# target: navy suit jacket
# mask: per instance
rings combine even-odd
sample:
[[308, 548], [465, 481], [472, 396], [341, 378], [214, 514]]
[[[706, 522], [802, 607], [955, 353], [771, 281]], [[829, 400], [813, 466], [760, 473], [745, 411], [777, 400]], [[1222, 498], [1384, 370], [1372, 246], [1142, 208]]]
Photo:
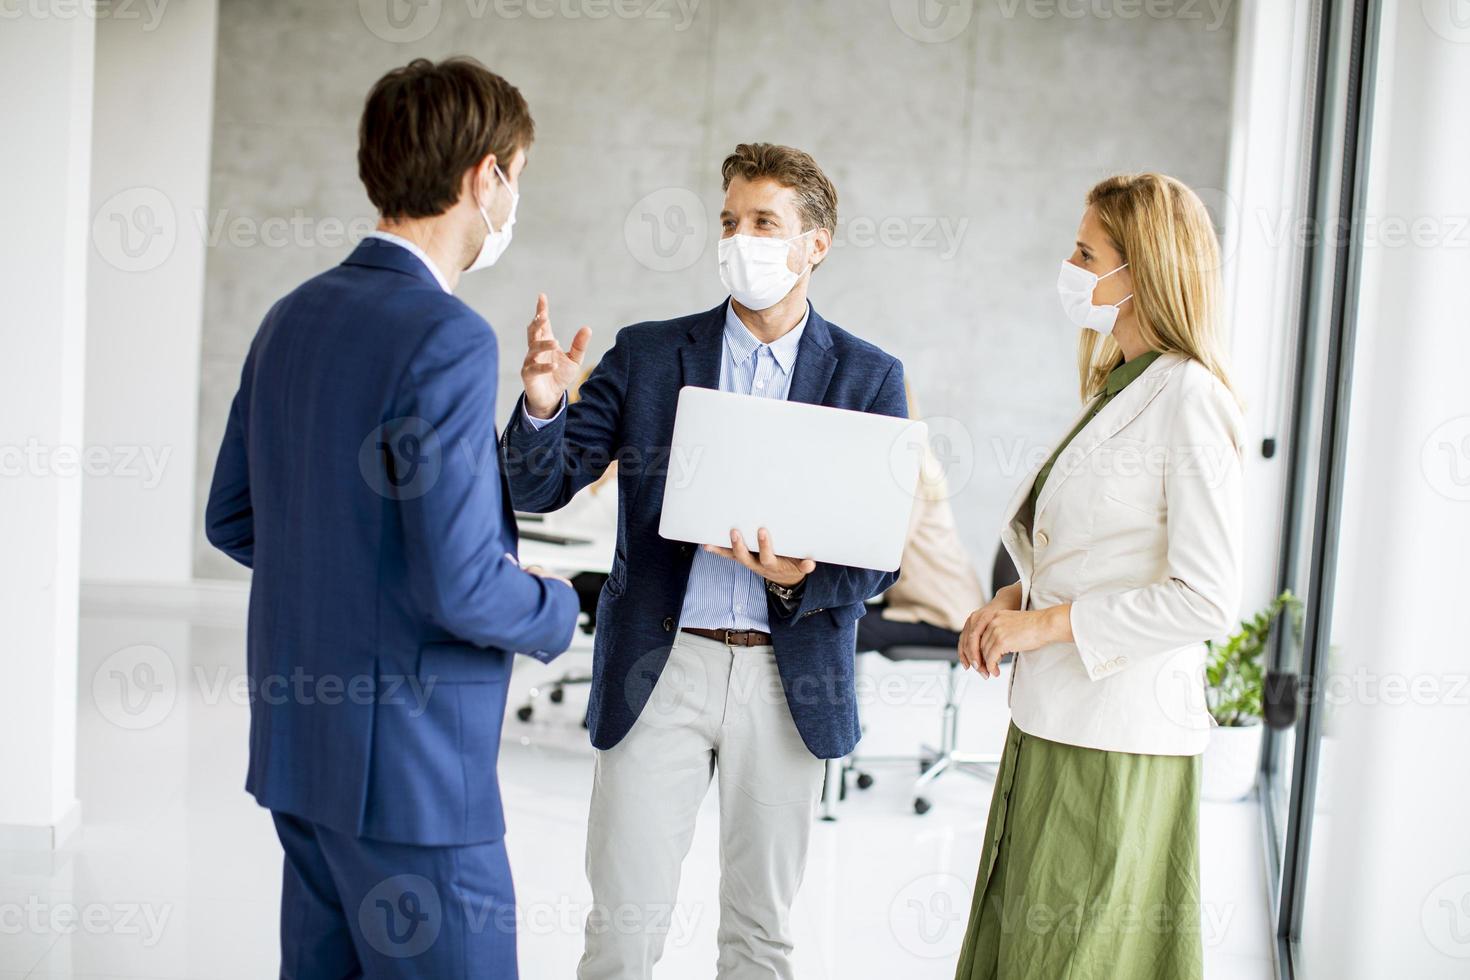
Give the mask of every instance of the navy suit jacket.
[[[610, 749], [626, 735], [641, 712], [667, 660], [676, 630], [695, 546], [665, 539], [658, 533], [678, 392], [685, 385], [718, 389], [726, 302], [711, 310], [669, 321], [640, 323], [620, 330], [614, 345], [580, 388], [580, 399], [539, 432], [523, 418], [524, 397], [502, 434], [502, 458], [516, 508], [541, 513], [564, 506], [578, 490], [596, 480], [614, 458], [619, 462], [619, 518], [614, 563], [598, 602], [593, 678], [588, 723], [594, 747]], [[893, 585], [895, 574], [820, 563], [806, 581], [799, 604], [788, 610], [767, 594], [773, 644], [787, 702], [805, 744], [816, 757], [833, 758], [848, 754], [860, 738], [854, 679], [856, 622], [865, 610], [864, 601]], [[897, 359], [827, 322], [813, 309], [801, 340], [787, 400], [906, 417], [902, 366]]]
[[494, 419], [498, 357], [495, 336], [481, 316], [442, 289], [418, 257], [396, 245], [369, 237], [342, 264], [300, 286], [270, 309], [250, 347], [216, 465], [205, 519], [210, 542], [254, 571], [249, 604], [247, 659], [252, 694], [248, 788], [261, 804], [356, 836], [421, 845], [456, 845], [497, 840], [504, 830], [496, 767], [512, 651], [558, 653], [569, 645], [579, 606], [572, 588], [519, 570], [514, 517], [497, 460]]

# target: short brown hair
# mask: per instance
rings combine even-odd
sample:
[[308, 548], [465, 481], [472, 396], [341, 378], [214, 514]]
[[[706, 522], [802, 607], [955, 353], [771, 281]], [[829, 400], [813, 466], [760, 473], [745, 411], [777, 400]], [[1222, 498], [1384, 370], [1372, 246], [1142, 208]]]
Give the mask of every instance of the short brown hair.
[[739, 144], [722, 164], [722, 189], [727, 190], [733, 178], [738, 176], [747, 180], [770, 179], [796, 192], [803, 231], [822, 226], [835, 235], [837, 215], [837, 193], [835, 187], [810, 154], [788, 146], [765, 143]]
[[436, 64], [421, 58], [385, 74], [369, 92], [360, 122], [358, 159], [359, 175], [372, 202], [385, 218], [419, 218], [440, 215], [458, 200], [463, 173], [493, 152], [504, 173], [516, 151], [529, 147], [534, 137], [534, 124], [525, 99], [515, 87], [470, 57], [454, 57]]

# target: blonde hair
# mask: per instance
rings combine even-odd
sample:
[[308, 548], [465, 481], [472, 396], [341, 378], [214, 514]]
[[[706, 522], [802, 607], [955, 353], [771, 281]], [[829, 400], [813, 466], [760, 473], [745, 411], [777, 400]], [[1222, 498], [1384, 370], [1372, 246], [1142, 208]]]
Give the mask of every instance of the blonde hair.
[[[1132, 274], [1134, 296], [1131, 300], [1141, 337], [1152, 350], [1181, 353], [1205, 366], [1233, 393], [1226, 369], [1220, 333], [1221, 259], [1215, 231], [1203, 203], [1190, 188], [1175, 178], [1155, 173], [1110, 176], [1090, 189], [1086, 201]], [[1078, 348], [1079, 382], [1084, 402], [1103, 391], [1108, 374], [1123, 361], [1123, 353], [1115, 338], [1084, 329]]]

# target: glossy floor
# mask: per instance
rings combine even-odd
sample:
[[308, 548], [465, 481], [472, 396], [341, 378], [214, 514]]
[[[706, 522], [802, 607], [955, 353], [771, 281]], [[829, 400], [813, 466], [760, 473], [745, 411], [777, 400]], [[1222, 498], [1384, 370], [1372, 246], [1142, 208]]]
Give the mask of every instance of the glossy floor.
[[[0, 854], [0, 978], [61, 977], [256, 980], [275, 975], [280, 853], [268, 816], [242, 791], [247, 725], [240, 604], [232, 600], [152, 612], [89, 607], [83, 618], [78, 749], [83, 828], [70, 847], [57, 855]], [[804, 979], [951, 978], [977, 862], [991, 784], [963, 775], [945, 776], [928, 793], [934, 808], [922, 817], [912, 812], [912, 763], [874, 766], [875, 784], [841, 804], [838, 821], [817, 825], [805, 881], [793, 913], [798, 976]], [[530, 723], [513, 714], [528, 688], [568, 669], [586, 668], [588, 654], [573, 652], [549, 669], [523, 659], [515, 674], [502, 769], [519, 906], [521, 975], [529, 980], [572, 978], [581, 947], [582, 920], [590, 898], [582, 867], [592, 755], [579, 724], [586, 688], [573, 689], [559, 706], [541, 701]], [[1271, 976], [1265, 893], [1255, 804], [1206, 804], [1202, 816], [1207, 976], [1215, 980], [1263, 980]], [[936, 667], [896, 666], [864, 656], [866, 753], [899, 755], [936, 736], [941, 689]], [[679, 906], [657, 977], [684, 980], [712, 977], [717, 910], [716, 799], [711, 789], [685, 869]], [[1004, 679], [965, 686], [960, 742], [979, 752], [998, 747], [1006, 725]]]

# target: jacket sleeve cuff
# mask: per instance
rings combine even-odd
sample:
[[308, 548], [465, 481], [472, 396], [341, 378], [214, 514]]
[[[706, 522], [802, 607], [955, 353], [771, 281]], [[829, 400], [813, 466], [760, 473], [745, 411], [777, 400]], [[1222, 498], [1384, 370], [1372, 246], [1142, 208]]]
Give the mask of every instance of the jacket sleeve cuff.
[[1129, 658], [1107, 642], [1105, 626], [1106, 609], [1099, 608], [1105, 596], [1079, 598], [1071, 603], [1070, 620], [1075, 645], [1089, 678], [1096, 681], [1115, 674], [1127, 666]]
[[539, 432], [545, 427], [557, 421], [566, 409], [567, 401], [567, 395], [563, 394], [560, 406], [555, 414], [548, 419], [539, 419], [530, 415], [523, 396], [520, 402], [522, 420], [530, 426], [533, 431]]
[[549, 648], [521, 651], [526, 655], [542, 663], [550, 663], [568, 649], [575, 634], [580, 616], [580, 601], [574, 588], [564, 583], [551, 580], [543, 580], [548, 590], [548, 603], [554, 610], [555, 622], [565, 625], [558, 628]]

